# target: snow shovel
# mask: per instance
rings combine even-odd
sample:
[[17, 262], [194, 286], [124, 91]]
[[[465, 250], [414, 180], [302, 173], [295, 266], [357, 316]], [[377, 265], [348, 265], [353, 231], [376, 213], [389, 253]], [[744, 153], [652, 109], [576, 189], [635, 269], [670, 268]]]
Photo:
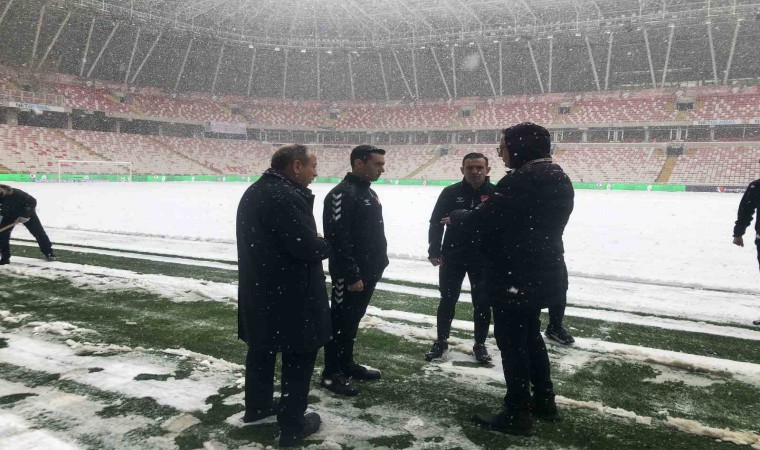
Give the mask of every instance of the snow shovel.
[[2, 228], [0, 228], [0, 232], [2, 232], [14, 227], [22, 222], [16, 221]]

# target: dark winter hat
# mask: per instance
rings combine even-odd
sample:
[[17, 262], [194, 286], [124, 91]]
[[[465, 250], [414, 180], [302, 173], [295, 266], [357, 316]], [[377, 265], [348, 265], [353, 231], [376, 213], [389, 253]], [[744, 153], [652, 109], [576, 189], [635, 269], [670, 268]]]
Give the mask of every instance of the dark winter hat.
[[354, 162], [358, 159], [362, 160], [363, 162], [367, 162], [371, 158], [371, 154], [385, 155], [385, 150], [368, 144], [358, 146], [353, 149], [350, 155], [350, 163], [352, 168], [354, 166]]
[[537, 159], [546, 158], [551, 156], [551, 136], [547, 129], [541, 126], [531, 122], [525, 122], [507, 128], [503, 130], [507, 149], [510, 159], [510, 167], [514, 169], [518, 169], [528, 162]]

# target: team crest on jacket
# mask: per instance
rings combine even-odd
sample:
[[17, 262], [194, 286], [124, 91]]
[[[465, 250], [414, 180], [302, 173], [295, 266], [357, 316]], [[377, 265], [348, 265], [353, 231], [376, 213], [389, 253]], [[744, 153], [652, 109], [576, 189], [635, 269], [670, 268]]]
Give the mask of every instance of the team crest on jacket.
[[371, 202], [370, 199], [365, 199], [363, 200], [365, 205], [366, 206], [371, 206]]
[[484, 202], [488, 200], [489, 199], [489, 195], [481, 195], [480, 198], [481, 202]]
[[464, 201], [464, 197], [457, 197], [456, 200], [457, 203], [463, 203]]

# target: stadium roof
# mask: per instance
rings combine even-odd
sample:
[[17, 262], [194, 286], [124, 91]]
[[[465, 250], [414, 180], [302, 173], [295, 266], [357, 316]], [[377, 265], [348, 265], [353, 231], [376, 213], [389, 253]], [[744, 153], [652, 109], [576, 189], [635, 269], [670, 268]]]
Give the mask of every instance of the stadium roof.
[[756, 0], [70, 0], [62, 2], [100, 14], [109, 14], [119, 19], [153, 24], [158, 28], [170, 28], [214, 37], [218, 39], [260, 46], [277, 46], [314, 49], [345, 48], [375, 48], [503, 38], [513, 36], [550, 35], [554, 33], [602, 29], [629, 24], [673, 22], [684, 23], [702, 23], [711, 16], [754, 15], [760, 13], [760, 3]]

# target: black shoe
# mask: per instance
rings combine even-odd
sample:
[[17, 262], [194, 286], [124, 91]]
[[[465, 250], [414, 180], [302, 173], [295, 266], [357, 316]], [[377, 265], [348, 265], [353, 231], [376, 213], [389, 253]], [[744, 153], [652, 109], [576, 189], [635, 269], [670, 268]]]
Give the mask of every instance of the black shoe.
[[363, 380], [376, 380], [381, 378], [381, 373], [378, 369], [373, 369], [357, 364], [352, 364], [350, 370], [348, 374], [351, 378]]
[[45, 259], [50, 262], [53, 262], [57, 260], [56, 256], [54, 254], [50, 253], [50, 254], [45, 255]]
[[299, 430], [295, 431], [287, 429], [281, 429], [279, 444], [280, 447], [292, 447], [301, 444], [305, 438], [315, 433], [319, 430], [321, 423], [321, 417], [315, 412], [311, 412], [304, 415], [303, 422], [303, 427]]
[[441, 358], [444, 352], [448, 350], [448, 343], [444, 341], [435, 341], [430, 350], [427, 354], [426, 352], [425, 358], [427, 361], [431, 361], [435, 359]]
[[548, 338], [557, 342], [563, 345], [570, 345], [575, 342], [574, 338], [568, 334], [564, 327], [560, 327], [559, 329], [547, 328], [544, 334]]
[[246, 424], [253, 423], [268, 417], [276, 415], [279, 411], [280, 407], [280, 399], [274, 399], [271, 406], [261, 409], [256, 409], [250, 413], [246, 412], [242, 420]]
[[10, 264], [10, 260], [8, 259], [0, 259], [0, 265], [6, 265]]
[[518, 412], [509, 412], [505, 411], [497, 414], [491, 413], [479, 413], [473, 416], [472, 420], [479, 425], [490, 430], [498, 431], [508, 434], [520, 436], [533, 436], [532, 422], [526, 408]]
[[356, 396], [360, 393], [359, 389], [351, 384], [349, 378], [341, 372], [339, 372], [327, 377], [323, 376], [321, 383], [321, 386], [339, 395], [347, 396], [351, 397]]
[[536, 418], [544, 421], [553, 422], [558, 422], [562, 420], [557, 408], [554, 395], [546, 396], [538, 396], [534, 395], [531, 404], [531, 415]]
[[760, 325], [760, 319], [758, 320], [753, 321], [753, 324], [756, 325]]
[[482, 364], [485, 364], [491, 362], [492, 358], [489, 354], [484, 343], [476, 343], [473, 348], [473, 351], [475, 359]]

